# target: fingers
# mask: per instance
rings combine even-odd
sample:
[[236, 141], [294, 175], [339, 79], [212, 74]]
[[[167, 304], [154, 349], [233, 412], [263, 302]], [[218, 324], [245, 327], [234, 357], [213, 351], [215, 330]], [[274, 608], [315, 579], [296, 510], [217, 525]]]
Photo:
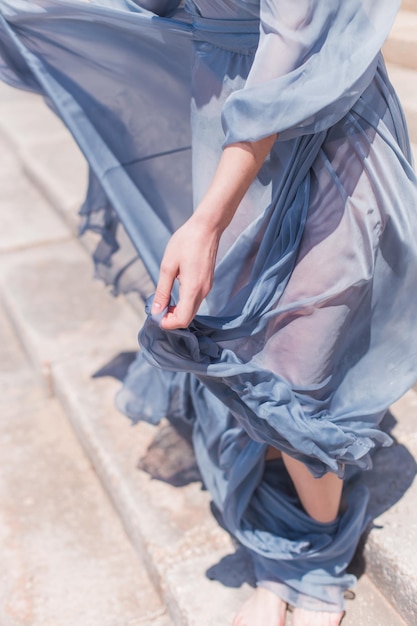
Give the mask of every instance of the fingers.
[[[161, 265], [159, 278], [151, 310], [152, 318], [164, 329], [176, 329], [188, 327], [195, 316], [203, 300], [211, 289], [218, 242], [218, 237], [208, 236], [205, 229], [196, 228], [190, 219], [172, 236], [167, 245]], [[176, 278], [180, 284], [179, 300], [176, 306], [170, 306], [171, 293]]]
[[200, 303], [199, 299], [189, 298], [180, 293], [180, 298], [178, 303], [175, 307], [170, 307], [167, 313], [161, 323], [162, 328], [169, 330], [183, 328], [187, 328], [194, 318]]
[[168, 308], [170, 301], [173, 284], [177, 274], [177, 269], [172, 266], [170, 267], [168, 264], [162, 263], [160, 269], [160, 273], [152, 305], [151, 314], [155, 316], [161, 314], [161, 312]]
[[181, 328], [187, 328], [194, 318], [199, 308], [202, 301], [207, 293], [200, 285], [193, 285], [194, 281], [192, 277], [186, 276], [187, 278], [179, 277], [180, 286], [179, 291], [179, 299], [177, 305], [169, 308], [168, 312], [162, 321], [161, 326], [167, 330], [171, 330]]
[[206, 294], [197, 288], [195, 289], [189, 287], [189, 278], [184, 281], [186, 286], [182, 285], [180, 280], [179, 300], [177, 306], [170, 306], [171, 295], [174, 282], [178, 275], [178, 271], [173, 269], [173, 267], [163, 262], [160, 269], [160, 273], [152, 304], [151, 313], [157, 322], [160, 323], [162, 328], [168, 330], [188, 327], [195, 315], [202, 301]]
[[177, 305], [169, 308], [167, 314], [162, 318], [161, 327], [167, 330], [171, 330], [181, 328], [187, 328], [195, 317], [202, 302], [209, 292], [211, 287], [211, 282], [206, 279], [203, 281], [187, 274], [186, 277], [178, 276], [180, 285], [179, 292], [179, 299]]

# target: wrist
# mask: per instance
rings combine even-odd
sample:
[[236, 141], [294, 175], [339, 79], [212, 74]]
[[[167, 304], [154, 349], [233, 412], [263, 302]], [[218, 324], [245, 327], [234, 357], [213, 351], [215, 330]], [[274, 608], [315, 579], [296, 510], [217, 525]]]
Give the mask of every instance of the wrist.
[[207, 232], [207, 235], [220, 236], [229, 224], [235, 211], [232, 208], [220, 206], [219, 202], [205, 198], [198, 206], [193, 214], [192, 218], [193, 222]]

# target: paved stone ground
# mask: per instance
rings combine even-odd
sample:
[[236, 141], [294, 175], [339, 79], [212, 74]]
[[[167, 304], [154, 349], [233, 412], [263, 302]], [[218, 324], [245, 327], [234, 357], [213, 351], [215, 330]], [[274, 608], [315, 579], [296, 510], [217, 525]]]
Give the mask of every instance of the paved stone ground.
[[0, 392], [1, 396], [0, 451], [2, 470], [0, 474], [0, 550], [2, 563], [0, 570], [0, 626], [167, 626], [171, 623], [164, 607], [136, 553], [126, 535], [120, 521], [56, 399], [47, 397], [25, 355], [9, 322], [0, 309]]

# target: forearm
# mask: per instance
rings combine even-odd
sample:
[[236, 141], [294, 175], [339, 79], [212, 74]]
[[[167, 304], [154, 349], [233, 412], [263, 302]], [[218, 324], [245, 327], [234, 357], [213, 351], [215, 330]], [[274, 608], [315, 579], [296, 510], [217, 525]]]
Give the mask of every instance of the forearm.
[[224, 149], [215, 174], [209, 188], [195, 212], [194, 218], [202, 221], [211, 229], [223, 231], [231, 221], [241, 201], [268, 155], [278, 135], [275, 134], [255, 142], [246, 142], [231, 144]]

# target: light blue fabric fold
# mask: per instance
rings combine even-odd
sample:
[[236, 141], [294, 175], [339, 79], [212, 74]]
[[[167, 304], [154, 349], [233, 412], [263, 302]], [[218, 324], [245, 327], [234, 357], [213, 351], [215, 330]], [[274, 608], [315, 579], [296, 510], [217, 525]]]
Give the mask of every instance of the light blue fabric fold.
[[291, 0], [261, 3], [260, 18], [261, 22], [259, 47], [245, 87], [230, 96], [223, 110], [223, 122], [226, 134], [225, 144], [246, 140], [254, 140], [278, 131], [281, 141], [298, 136], [317, 132], [328, 128], [339, 121], [351, 108], [372, 80], [376, 69], [378, 53], [389, 32], [390, 27], [400, 5], [399, 0], [393, 2], [386, 0], [377, 4], [371, 0], [336, 1], [331, 3], [318, 0], [302, 0], [294, 4]]
[[[104, 211], [101, 187], [144, 262], [151, 277], [156, 281], [163, 251], [171, 232], [192, 212], [190, 149], [191, 140], [189, 121], [184, 112], [189, 107], [190, 95], [191, 34], [186, 25], [157, 18], [152, 14], [136, 7], [133, 13], [126, 11], [125, 2], [89, 5], [83, 13], [79, 3], [47, 0], [36, 3], [2, 2], [0, 55], [4, 57], [2, 77], [15, 86], [28, 86], [45, 94], [68, 127], [88, 160], [92, 170], [90, 195], [84, 211], [87, 229], [90, 214]], [[93, 226], [105, 239], [109, 236], [108, 215], [94, 220]], [[151, 80], [161, 96], [153, 104], [147, 91]], [[132, 48], [130, 75], [126, 69], [125, 46]], [[171, 210], [170, 203], [181, 205], [182, 215]], [[146, 119], [134, 113], [142, 108], [149, 111]], [[124, 268], [116, 266], [112, 278], [116, 279]], [[164, 193], [159, 192], [159, 182], [164, 172]], [[15, 31], [3, 16], [16, 21]], [[136, 42], [138, 28], [146, 35]], [[105, 257], [102, 264], [107, 265], [111, 260]], [[16, 62], [18, 73], [12, 74]]]
[[91, 167], [89, 192], [82, 213], [82, 230], [91, 229], [102, 237], [95, 256], [98, 273], [118, 291], [142, 288], [139, 267], [142, 261], [155, 283], [167, 238], [191, 213], [208, 188], [224, 144], [261, 138], [279, 131], [278, 139], [221, 240], [212, 289], [189, 328], [167, 333], [149, 316], [140, 334], [141, 350], [117, 398], [117, 405], [135, 422], [143, 418], [156, 424], [163, 416], [188, 419], [193, 425], [193, 441], [200, 470], [224, 524], [252, 554], [259, 584], [267, 586], [293, 604], [314, 609], [340, 610], [344, 591], [355, 580], [345, 571], [366, 523], [367, 496], [358, 479], [346, 479], [346, 508], [333, 525], [322, 527], [303, 512], [283, 465], [264, 463], [268, 444], [304, 462], [316, 477], [330, 470], [340, 475], [371, 467], [371, 451], [391, 441], [378, 427], [384, 411], [417, 380], [417, 215], [417, 186], [403, 114], [379, 53], [400, 2], [360, 0], [329, 3], [315, 1], [198, 0], [185, 3], [151, 0], [137, 4], [129, 0], [104, 0], [93, 4], [46, 0], [0, 0], [0, 76], [11, 84], [41, 92], [74, 135]]

